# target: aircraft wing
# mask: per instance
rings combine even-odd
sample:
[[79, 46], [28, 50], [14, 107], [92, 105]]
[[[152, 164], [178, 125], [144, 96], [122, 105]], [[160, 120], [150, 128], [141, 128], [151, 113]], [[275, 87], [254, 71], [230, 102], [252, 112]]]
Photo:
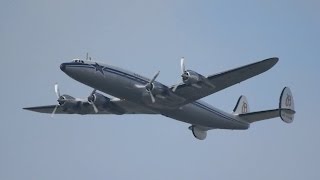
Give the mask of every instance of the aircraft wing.
[[[200, 81], [195, 85], [190, 85], [183, 83], [179, 84], [175, 92], [178, 95], [185, 98], [186, 100], [183, 104], [187, 104], [222, 90], [236, 84], [246, 80], [250, 78], [260, 74], [268, 70], [272, 67], [278, 62], [278, 58], [270, 58], [258, 62], [247, 65], [227, 71], [213, 75], [208, 76], [207, 79], [211, 85], [209, 86], [207, 82]], [[175, 86], [170, 87], [173, 89]]]
[[[55, 113], [56, 114], [81, 114], [83, 115], [88, 114], [115, 114], [119, 115], [124, 114], [158, 114], [155, 112], [125, 100], [117, 100], [115, 101], [111, 101], [111, 102], [107, 107], [103, 108], [98, 107], [99, 111], [96, 113], [95, 112], [93, 108], [89, 103], [85, 102], [80, 105], [71, 108], [67, 108], [67, 109], [63, 107], [58, 105], [57, 109]], [[42, 113], [47, 113], [51, 114], [54, 110], [56, 106], [57, 105], [49, 105], [45, 106], [40, 106], [23, 108], [23, 109]]]

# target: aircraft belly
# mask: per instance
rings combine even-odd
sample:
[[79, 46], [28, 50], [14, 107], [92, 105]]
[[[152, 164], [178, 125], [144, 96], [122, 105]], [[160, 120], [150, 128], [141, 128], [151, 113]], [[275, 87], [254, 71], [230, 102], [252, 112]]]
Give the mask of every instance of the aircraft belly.
[[[194, 103], [191, 103], [173, 111], [169, 111], [162, 113], [164, 115], [177, 120], [195, 125], [206, 127], [214, 129], [248, 129], [249, 125], [249, 124], [244, 122], [237, 119], [235, 119], [226, 113], [219, 111], [221, 110], [213, 109], [210, 111], [206, 110], [201, 107], [200, 107]], [[217, 111], [215, 112], [217, 113], [213, 112], [212, 111]]]

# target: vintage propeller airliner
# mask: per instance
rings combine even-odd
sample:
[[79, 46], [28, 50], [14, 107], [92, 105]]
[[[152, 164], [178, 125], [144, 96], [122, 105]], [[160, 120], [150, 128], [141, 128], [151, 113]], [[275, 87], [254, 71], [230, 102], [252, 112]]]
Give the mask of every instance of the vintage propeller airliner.
[[[250, 112], [248, 103], [245, 96], [240, 96], [232, 113], [226, 113], [200, 100], [200, 99], [260, 74], [270, 69], [278, 62], [278, 58], [271, 58], [210, 76], [204, 76], [194, 71], [185, 69], [184, 59], [182, 57], [181, 62], [182, 83], [175, 85], [169, 87], [156, 81], [160, 71], [156, 73], [152, 79], [150, 79], [123, 69], [109, 65], [89, 60], [84, 60], [76, 59], [71, 62], [61, 64], [60, 69], [70, 77], [94, 89], [87, 99], [82, 99], [75, 98], [69, 95], [60, 95], [59, 89], [57, 84], [55, 84], [55, 90], [58, 100], [58, 104], [54, 105], [33, 107], [28, 107], [24, 109], [42, 113], [61, 114], [114, 114], [118, 115], [129, 114], [160, 114], [190, 124], [189, 128], [192, 132], [195, 138], [202, 140], [206, 138], [208, 130], [215, 129], [222, 129], [243, 130], [248, 129], [251, 123], [272, 118], [279, 117], [286, 123], [292, 123], [295, 114], [293, 97], [289, 88], [285, 87], [282, 92], [280, 97], [279, 108], [255, 112]], [[110, 98], [96, 91], [97, 90], [110, 95], [117, 98]]]

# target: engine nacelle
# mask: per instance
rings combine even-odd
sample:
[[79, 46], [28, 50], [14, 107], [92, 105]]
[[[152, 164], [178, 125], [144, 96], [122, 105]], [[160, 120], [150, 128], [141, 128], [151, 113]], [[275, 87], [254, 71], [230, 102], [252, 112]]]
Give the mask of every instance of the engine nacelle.
[[76, 98], [72, 97], [73, 96], [67, 95], [66, 94], [61, 96], [60, 96], [58, 100], [58, 102], [60, 106], [63, 110], [64, 111], [70, 113], [75, 113], [80, 109], [81, 103], [81, 101], [77, 101]]
[[110, 98], [108, 98], [103, 95], [99, 93], [95, 92], [95, 93], [88, 97], [88, 102], [94, 103], [99, 109], [99, 107], [103, 108], [106, 108], [110, 101]]
[[125, 113], [125, 110], [117, 105], [111, 101], [111, 99], [99, 93], [95, 92], [95, 93], [88, 97], [88, 102], [93, 103], [94, 103], [96, 107], [97, 107], [99, 111], [108, 111], [114, 114], [121, 115]]
[[189, 85], [191, 84], [195, 84], [202, 80], [202, 75], [199, 74], [193, 71], [189, 70], [188, 70], [182, 75], [182, 79], [184, 83]]
[[59, 105], [64, 108], [68, 108], [73, 107], [78, 104], [77, 103], [77, 102], [74, 97], [65, 94], [65, 95], [60, 96], [58, 100]]
[[166, 88], [163, 86], [156, 83], [152, 83], [151, 85], [150, 83], [150, 87], [146, 87], [146, 91], [149, 92], [151, 91], [153, 95], [154, 94], [155, 95], [160, 94], [166, 91]]

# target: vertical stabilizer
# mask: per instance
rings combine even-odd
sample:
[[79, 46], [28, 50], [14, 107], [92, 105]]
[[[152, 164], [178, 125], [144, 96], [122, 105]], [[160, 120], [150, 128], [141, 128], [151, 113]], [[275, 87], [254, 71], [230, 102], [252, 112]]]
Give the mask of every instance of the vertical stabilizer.
[[250, 110], [248, 102], [246, 97], [242, 95], [243, 96], [240, 96], [235, 107], [233, 111], [234, 114], [245, 114], [250, 112]]
[[280, 116], [283, 121], [287, 123], [291, 123], [294, 119], [295, 110], [294, 105], [294, 100], [291, 91], [288, 87], [285, 87], [282, 92], [280, 98], [279, 106], [280, 112]]

